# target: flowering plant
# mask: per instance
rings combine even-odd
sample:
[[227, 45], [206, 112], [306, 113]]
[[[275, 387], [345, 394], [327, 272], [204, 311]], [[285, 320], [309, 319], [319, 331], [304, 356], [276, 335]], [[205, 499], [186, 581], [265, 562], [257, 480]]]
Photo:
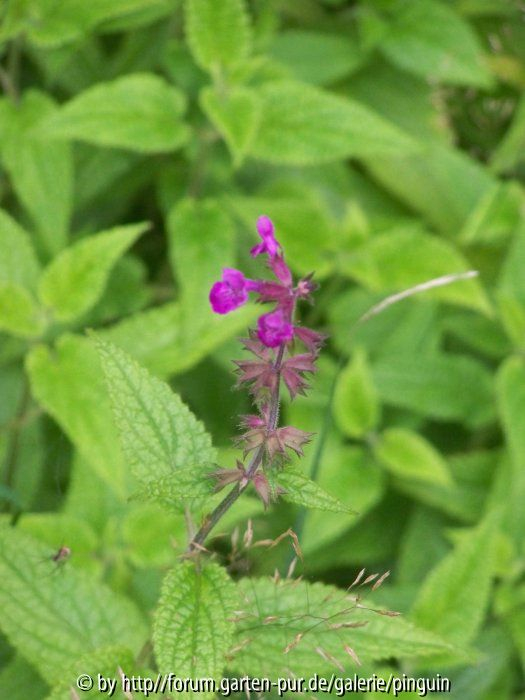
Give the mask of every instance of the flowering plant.
[[239, 377], [238, 384], [248, 386], [258, 413], [242, 416], [241, 423], [244, 431], [235, 443], [243, 447], [244, 458], [253, 453], [247, 465], [238, 460], [234, 469], [218, 468], [212, 475], [216, 480], [216, 491], [230, 484], [235, 484], [234, 488], [206, 520], [192, 543], [193, 547], [201, 545], [212, 528], [247, 486], [252, 483], [265, 505], [284, 491], [279, 485], [273, 486], [268, 476], [271, 469], [282, 467], [287, 460], [289, 450], [303, 456], [303, 447], [311, 438], [313, 434], [291, 426], [278, 427], [281, 379], [285, 384], [292, 400], [299, 394], [305, 394], [308, 384], [305, 376], [316, 371], [315, 361], [326, 336], [295, 322], [296, 303], [301, 300], [309, 300], [316, 287], [310, 274], [294, 284], [293, 276], [285, 260], [282, 247], [276, 238], [274, 224], [267, 216], [260, 216], [257, 221], [257, 231], [262, 241], [251, 249], [251, 256], [267, 255], [267, 265], [275, 280], [252, 280], [236, 269], [224, 268], [221, 280], [214, 283], [208, 296], [214, 313], [227, 314], [245, 304], [253, 292], [259, 304], [273, 304], [272, 310], [259, 316], [256, 329], [252, 329], [241, 343], [255, 358], [235, 361]]

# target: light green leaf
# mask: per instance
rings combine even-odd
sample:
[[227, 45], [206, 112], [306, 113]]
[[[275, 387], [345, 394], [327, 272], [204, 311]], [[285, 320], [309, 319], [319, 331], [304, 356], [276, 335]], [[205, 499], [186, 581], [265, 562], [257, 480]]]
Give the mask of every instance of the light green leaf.
[[90, 32], [95, 26], [113, 19], [125, 17], [140, 10], [163, 10], [166, 15], [173, 10], [174, 5], [173, 0], [105, 0], [97, 0], [87, 3], [82, 0], [69, 0], [64, 3], [57, 3], [53, 0], [40, 0], [36, 2], [29, 0], [9, 0], [0, 37], [0, 41], [23, 31], [27, 33], [30, 43], [40, 47], [53, 48], [73, 41]]
[[89, 310], [102, 295], [112, 268], [119, 258], [149, 226], [146, 222], [119, 227], [84, 238], [61, 253], [45, 270], [39, 283], [39, 294], [42, 302], [48, 306], [59, 321], [71, 321]]
[[410, 409], [420, 414], [442, 421], [460, 421], [472, 426], [484, 425], [494, 419], [492, 376], [485, 367], [471, 357], [442, 353], [429, 356], [405, 356], [382, 358], [373, 366], [373, 377], [381, 399], [388, 404]]
[[380, 406], [377, 391], [374, 385], [365, 352], [357, 350], [352, 359], [340, 373], [336, 384], [333, 401], [333, 412], [335, 420], [340, 430], [347, 435], [354, 438], [361, 438], [377, 426], [380, 415]]
[[[462, 657], [462, 652], [440, 637], [408, 623], [401, 618], [393, 618], [356, 608], [347, 591], [319, 583], [311, 584], [304, 581], [244, 578], [239, 583], [243, 614], [236, 626], [236, 638], [243, 648], [235, 655], [231, 665], [240, 673], [275, 679], [291, 673], [309, 677], [313, 668], [321, 675], [334, 672], [334, 663], [323, 658], [318, 649], [334, 657], [347, 671], [355, 668], [355, 663], [345, 651], [345, 643], [353, 649], [362, 662], [390, 658], [422, 658], [455, 651]], [[367, 623], [364, 627], [334, 629], [330, 626], [340, 622]], [[304, 636], [288, 653], [284, 653], [285, 648], [292, 643], [299, 632]], [[364, 605], [377, 606], [368, 600]]]
[[19, 105], [14, 105], [6, 100], [0, 102], [0, 153], [3, 164], [9, 175], [16, 194], [34, 222], [47, 253], [55, 254], [64, 246], [68, 234], [73, 202], [73, 168], [71, 150], [69, 144], [50, 141], [36, 131], [42, 123], [57, 113], [57, 109], [53, 101], [45, 94], [31, 90], [25, 93]]
[[384, 187], [412, 209], [421, 214], [427, 223], [449, 236], [457, 236], [477, 205], [496, 182], [487, 169], [464, 152], [445, 145], [428, 143], [419, 155], [402, 154], [398, 157], [388, 158], [367, 158], [366, 164], [371, 173]]
[[42, 138], [64, 140], [76, 139], [97, 145], [123, 148], [143, 153], [158, 153], [177, 149], [187, 141], [189, 134], [188, 128], [181, 120], [185, 107], [185, 96], [176, 88], [169, 85], [160, 77], [146, 73], [127, 74], [111, 82], [97, 84], [80, 93], [64, 106], [41, 126], [38, 133]]
[[17, 336], [33, 338], [41, 335], [45, 327], [45, 321], [32, 296], [24, 287], [8, 282], [0, 282], [0, 330], [4, 330]]
[[445, 486], [452, 485], [452, 479], [449, 468], [445, 460], [429, 442], [415, 432], [403, 429], [392, 428], [384, 431], [375, 449], [375, 453], [381, 462], [395, 475], [403, 479], [421, 481]]
[[404, 69], [430, 79], [452, 84], [488, 87], [491, 83], [491, 77], [483, 63], [480, 43], [468, 24], [451, 8], [444, 3], [431, 0], [418, 0], [418, 2], [401, 2], [394, 5], [393, 18], [387, 34], [380, 45], [383, 52], [389, 59]]
[[313, 481], [299, 469], [286, 466], [284, 470], [272, 476], [272, 480], [286, 492], [281, 495], [284, 500], [308, 508], [312, 508], [331, 512], [356, 514], [351, 508], [343, 503], [337, 498], [328, 493], [314, 481]]
[[[453, 244], [441, 238], [426, 233], [417, 226], [405, 226], [394, 228], [372, 238], [350, 254], [342, 266], [344, 271], [373, 291], [388, 293], [400, 291], [441, 276], [467, 271], [472, 268]], [[477, 279], [469, 279], [425, 291], [426, 296], [487, 313], [491, 311], [490, 303]]]
[[53, 551], [19, 532], [15, 528], [4, 526], [0, 528], [0, 602], [2, 609], [0, 627], [9, 640], [39, 671], [46, 680], [57, 683], [61, 678], [64, 667], [74, 658], [108, 645], [121, 641], [134, 653], [138, 652], [146, 638], [147, 632], [143, 620], [134, 605], [123, 596], [119, 596], [91, 576], [76, 570], [70, 560], [63, 566], [59, 574], [52, 575], [56, 564], [49, 559]]
[[459, 239], [463, 244], [497, 244], [508, 238], [516, 229], [521, 219], [524, 197], [522, 188], [516, 182], [498, 182], [488, 189], [469, 216], [460, 234]]
[[229, 89], [227, 93], [221, 93], [210, 87], [204, 87], [200, 94], [200, 104], [203, 110], [224, 139], [232, 156], [234, 167], [239, 167], [242, 163], [254, 140], [260, 121], [261, 114], [260, 107], [260, 100], [256, 92], [247, 88], [237, 86]]
[[417, 625], [442, 636], [451, 642], [464, 645], [472, 642], [484, 618], [488, 604], [494, 565], [495, 520], [492, 516], [487, 518], [467, 535], [460, 542], [429, 574], [420, 590], [412, 611], [412, 617]]
[[274, 163], [297, 165], [315, 164], [348, 158], [376, 155], [397, 155], [414, 151], [415, 144], [410, 137], [363, 105], [298, 82], [280, 81], [266, 83], [259, 90], [262, 101], [261, 112], [264, 116], [250, 151], [254, 157]]
[[283, 64], [288, 68], [296, 79], [319, 85], [329, 84], [343, 78], [357, 69], [363, 62], [365, 54], [359, 47], [356, 40], [347, 34], [341, 35], [298, 29], [292, 29], [277, 34], [268, 49], [269, 56]]
[[199, 328], [183, 313], [179, 303], [170, 303], [138, 313], [121, 321], [109, 329], [100, 331], [100, 337], [113, 343], [126, 351], [151, 371], [160, 376], [167, 376], [182, 372], [190, 368], [223, 343], [238, 334], [246, 334], [248, 327], [256, 317], [258, 309], [251, 305], [242, 308], [233, 313], [223, 316], [212, 313], [207, 300], [206, 307], [209, 313], [208, 324]]
[[[92, 689], [88, 691], [82, 690], [81, 698], [100, 698], [103, 692], [109, 695], [116, 700], [129, 700], [129, 693], [124, 694], [122, 690], [121, 677], [121, 671], [129, 678], [138, 673], [131, 651], [125, 647], [125, 640], [115, 640], [115, 644], [98, 649], [93, 652], [84, 654], [63, 668], [60, 679], [54, 687], [49, 695], [45, 696], [45, 700], [72, 700], [72, 690], [77, 688], [77, 679], [82, 675], [87, 674], [95, 681]], [[98, 681], [99, 676], [105, 679], [118, 680], [114, 692], [110, 694], [108, 687], [106, 691], [100, 691]]]
[[209, 464], [202, 466], [181, 467], [173, 474], [146, 482], [135, 496], [138, 500], [147, 499], [158, 503], [168, 508], [184, 512], [186, 507], [191, 506], [191, 511], [201, 508], [213, 493], [213, 483], [211, 476], [213, 465]]
[[26, 366], [31, 384], [32, 393], [45, 410], [54, 418], [101, 478], [120, 496], [126, 493], [126, 479], [124, 465], [107, 391], [96, 351], [87, 339], [65, 334], [59, 339], [53, 351], [42, 345], [34, 348], [27, 357]]
[[119, 430], [124, 454], [132, 471], [140, 481], [145, 482], [173, 475], [178, 468], [215, 462], [215, 451], [212, 447], [210, 437], [200, 423], [167, 384], [152, 376], [134, 360], [115, 346], [96, 337], [96, 343], [111, 399], [116, 424]]
[[510, 357], [501, 366], [496, 377], [496, 391], [498, 411], [505, 435], [510, 456], [510, 481], [505, 502], [506, 523], [518, 544], [522, 548], [525, 532], [525, 510], [523, 506], [525, 495], [525, 433], [523, 429], [523, 417], [525, 413], [525, 368], [522, 358], [516, 357]]
[[[175, 668], [179, 676], [189, 678], [213, 678], [219, 680], [226, 662], [226, 654], [229, 650], [233, 638], [234, 624], [231, 619], [239, 605], [235, 587], [224, 568], [215, 563], [207, 563], [198, 568], [192, 562], [184, 561], [168, 573], [164, 581], [154, 621], [153, 639], [156, 659], [161, 672], [170, 672]], [[212, 697], [214, 692], [195, 695], [202, 697]]]
[[40, 272], [40, 266], [28, 234], [9, 214], [0, 209], [0, 248], [2, 254], [0, 258], [0, 282], [10, 282], [31, 290], [35, 288]]
[[514, 113], [513, 119], [505, 135], [492, 155], [491, 164], [494, 171], [499, 173], [508, 171], [514, 169], [519, 163], [523, 162], [525, 150], [525, 95], [523, 95]]
[[246, 10], [244, 0], [222, 0], [218, 3], [214, 0], [185, 0], [185, 22], [186, 38], [196, 63], [203, 69], [215, 74], [224, 68], [230, 68], [243, 62], [247, 57], [250, 51], [251, 35], [248, 16]]
[[172, 208], [167, 221], [171, 267], [180, 286], [180, 304], [186, 331], [197, 338], [203, 326], [209, 324], [212, 314], [208, 297], [212, 283], [220, 278], [222, 267], [233, 267], [235, 259], [235, 232], [231, 218], [217, 200], [211, 199], [198, 201], [191, 199], [182, 199]]

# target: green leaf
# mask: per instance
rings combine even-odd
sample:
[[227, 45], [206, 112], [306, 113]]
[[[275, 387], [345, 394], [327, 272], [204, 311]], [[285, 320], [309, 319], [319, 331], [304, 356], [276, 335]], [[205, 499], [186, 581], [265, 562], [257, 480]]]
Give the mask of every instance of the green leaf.
[[224, 316], [213, 314], [206, 301], [209, 317], [206, 326], [196, 327], [183, 311], [179, 303], [170, 303], [138, 313], [122, 320], [111, 328], [99, 332], [100, 337], [113, 343], [126, 351], [151, 371], [160, 376], [167, 376], [182, 372], [192, 367], [221, 344], [238, 334], [244, 334], [257, 315], [257, 309], [250, 305]]
[[50, 141], [37, 131], [42, 123], [57, 113], [57, 109], [53, 101], [45, 94], [30, 89], [25, 95], [18, 106], [6, 101], [0, 101], [0, 154], [3, 164], [9, 175], [17, 196], [31, 217], [38, 230], [43, 246], [47, 253], [55, 254], [64, 246], [68, 234], [73, 202], [73, 162], [69, 144]]
[[381, 358], [373, 367], [373, 378], [381, 399], [388, 404], [410, 409], [419, 414], [443, 421], [460, 421], [472, 426], [479, 426], [491, 421], [494, 415], [492, 377], [485, 367], [471, 357], [443, 353], [430, 356], [404, 356]]
[[145, 642], [147, 632], [143, 620], [134, 605], [123, 596], [119, 596], [91, 576], [75, 569], [71, 561], [67, 562], [58, 574], [54, 571], [56, 564], [49, 559], [53, 551], [10, 527], [0, 527], [0, 602], [2, 609], [0, 627], [10, 641], [39, 671], [46, 680], [57, 683], [61, 678], [63, 669], [75, 657], [121, 641], [135, 654]]
[[[213, 678], [219, 680], [226, 662], [226, 656], [233, 638], [234, 624], [231, 619], [238, 605], [235, 587], [224, 568], [215, 563], [208, 562], [197, 569], [193, 562], [185, 561], [169, 572], [164, 580], [161, 594], [154, 621], [153, 639], [156, 659], [161, 672], [171, 672], [175, 667], [179, 676], [189, 678]], [[205, 693], [198, 697], [211, 697], [214, 693]]]
[[353, 72], [363, 64], [364, 53], [350, 36], [324, 33], [300, 29], [292, 29], [277, 34], [270, 45], [268, 51], [269, 56], [288, 67], [295, 79], [319, 85], [329, 84], [341, 79]]
[[337, 498], [328, 493], [314, 481], [313, 481], [299, 469], [288, 466], [285, 466], [284, 470], [272, 476], [277, 485], [285, 490], [281, 497], [286, 501], [309, 508], [318, 509], [324, 511], [356, 514], [351, 508], [343, 503]]
[[9, 282], [33, 290], [40, 274], [40, 266], [28, 234], [8, 213], [0, 209], [0, 249], [2, 253], [0, 260], [0, 282]]
[[244, 0], [222, 0], [218, 3], [214, 0], [185, 0], [185, 24], [186, 38], [196, 63], [203, 69], [215, 74], [224, 68], [230, 68], [243, 62], [250, 52], [251, 35], [248, 16], [245, 7]]
[[516, 182], [496, 182], [493, 187], [488, 189], [469, 216], [458, 239], [465, 244], [492, 244], [502, 242], [515, 231], [521, 219], [521, 212], [524, 200], [522, 188]]
[[13, 659], [3, 666], [0, 672], [0, 692], [1, 696], [13, 700], [42, 700], [45, 695], [47, 687], [41, 677], [31, 665], [18, 654]]
[[375, 449], [375, 453], [381, 462], [395, 475], [403, 479], [421, 481], [445, 486], [452, 485], [452, 479], [449, 468], [445, 460], [429, 442], [415, 432], [403, 429], [390, 428], [384, 431]]
[[140, 481], [145, 482], [171, 476], [180, 468], [215, 462], [215, 453], [209, 436], [200, 423], [167, 384], [152, 376], [134, 360], [115, 346], [96, 337], [96, 343], [111, 399], [115, 419], [120, 435], [125, 457], [132, 471]]
[[491, 85], [491, 77], [483, 63], [480, 43], [468, 24], [451, 8], [444, 3], [428, 0], [418, 0], [418, 2], [398, 2], [393, 9], [393, 19], [386, 36], [380, 44], [382, 52], [392, 61], [407, 71], [421, 75], [425, 78], [451, 84], [487, 87]]
[[39, 134], [42, 138], [64, 140], [76, 139], [97, 145], [123, 148], [142, 153], [158, 153], [175, 150], [183, 145], [189, 137], [189, 128], [180, 120], [185, 108], [185, 97], [178, 89], [169, 85], [160, 77], [146, 73], [137, 73], [124, 76], [113, 81], [95, 85], [77, 95], [39, 128]]
[[174, 509], [184, 512], [185, 508], [189, 506], [193, 510], [203, 507], [205, 503], [211, 496], [213, 492], [213, 483], [211, 479], [212, 464], [201, 466], [182, 467], [176, 470], [176, 473], [153, 480], [148, 481], [135, 496], [138, 500], [147, 499], [158, 503], [170, 509]]
[[374, 385], [365, 352], [359, 350], [355, 352], [354, 357], [341, 372], [336, 383], [333, 401], [333, 412], [335, 420], [340, 430], [347, 435], [354, 438], [361, 438], [377, 426], [380, 415], [380, 406], [377, 391]]
[[288, 81], [266, 83], [259, 90], [262, 101], [261, 111], [263, 118], [250, 152], [254, 157], [270, 162], [297, 165], [315, 164], [354, 157], [377, 155], [396, 155], [414, 151], [415, 144], [410, 137], [371, 110], [357, 102], [342, 98], [303, 83]]
[[[397, 227], [375, 236], [351, 253], [342, 266], [344, 271], [373, 291], [388, 293], [400, 291], [441, 276], [467, 271], [472, 268], [452, 243], [424, 232], [418, 225], [410, 227]], [[457, 282], [426, 291], [426, 296], [487, 313], [491, 312], [491, 306], [478, 280], [472, 279]]]
[[220, 278], [222, 267], [233, 267], [235, 259], [235, 232], [231, 218], [217, 200], [209, 199], [198, 201], [191, 199], [182, 199], [170, 211], [167, 223], [170, 251], [171, 266], [180, 287], [180, 302], [185, 332], [197, 337], [204, 326], [210, 323], [211, 311], [208, 296], [213, 282]]
[[126, 493], [126, 476], [116, 428], [113, 419], [110, 402], [96, 351], [87, 339], [65, 334], [58, 340], [53, 351], [42, 345], [32, 348], [25, 362], [31, 385], [32, 393], [45, 410], [54, 418], [101, 478], [118, 494], [122, 496]]
[[514, 113], [512, 121], [505, 135], [492, 155], [491, 165], [495, 172], [501, 173], [512, 170], [522, 163], [524, 158], [525, 142], [525, 96], [522, 95], [519, 103]]
[[231, 154], [234, 167], [240, 167], [252, 144], [259, 126], [261, 115], [260, 100], [256, 92], [247, 88], [237, 86], [231, 88], [225, 93], [221, 93], [210, 87], [203, 88], [199, 97], [201, 107], [225, 141]]
[[87, 237], [81, 240], [62, 252], [45, 270], [39, 283], [39, 294], [42, 302], [48, 306], [58, 320], [64, 322], [73, 320], [89, 310], [102, 295], [113, 266], [122, 255], [150, 225], [146, 223], [140, 223], [116, 228]]
[[[314, 667], [318, 675], [331, 674], [334, 669], [334, 663], [323, 658], [318, 649], [332, 656], [349, 671], [355, 667], [355, 663], [345, 651], [345, 644], [353, 649], [362, 662], [390, 658], [422, 658], [455, 651], [462, 657], [462, 652], [438, 636], [414, 626], [400, 618], [393, 618], [357, 608], [347, 591], [319, 583], [312, 584], [303, 581], [244, 578], [238, 584], [243, 602], [243, 612], [236, 626], [236, 640], [241, 647], [231, 664], [239, 673], [275, 679], [291, 673], [308, 677]], [[334, 629], [330, 626], [339, 622], [367, 623], [364, 627]], [[299, 632], [304, 636], [288, 653], [284, 653], [285, 648], [292, 643]], [[366, 604], [376, 607], [369, 600]]]
[[461, 539], [460, 543], [429, 574], [420, 590], [412, 611], [412, 617], [417, 625], [442, 636], [451, 642], [466, 645], [474, 639], [484, 618], [488, 606], [494, 562], [495, 519], [491, 516]]
[[0, 329], [21, 337], [35, 338], [41, 335], [45, 327], [45, 321], [32, 296], [24, 287], [8, 282], [0, 282]]
[[517, 543], [522, 546], [525, 529], [525, 515], [523, 504], [525, 497], [525, 435], [523, 429], [523, 417], [525, 413], [525, 367], [521, 358], [517, 357], [510, 357], [501, 366], [496, 377], [496, 394], [498, 411], [505, 435], [507, 447], [510, 455], [510, 480], [505, 501], [506, 522]]

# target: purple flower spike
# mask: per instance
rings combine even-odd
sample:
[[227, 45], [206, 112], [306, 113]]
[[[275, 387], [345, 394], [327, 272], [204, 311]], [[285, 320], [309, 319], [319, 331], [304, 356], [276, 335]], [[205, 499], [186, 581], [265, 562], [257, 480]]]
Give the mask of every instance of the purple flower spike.
[[293, 326], [287, 319], [281, 308], [277, 308], [275, 311], [261, 316], [258, 320], [258, 337], [263, 344], [268, 347], [277, 347], [289, 341], [293, 338], [294, 330]]
[[257, 230], [262, 239], [262, 243], [255, 246], [250, 251], [252, 256], [255, 257], [262, 253], [268, 253], [271, 260], [279, 253], [280, 245], [274, 235], [274, 226], [272, 221], [266, 216], [260, 216], [257, 221]]
[[257, 290], [257, 284], [244, 276], [242, 272], [231, 268], [223, 268], [222, 280], [214, 283], [210, 291], [209, 298], [213, 311], [219, 314], [226, 314], [235, 309], [243, 305], [248, 299], [248, 292]]

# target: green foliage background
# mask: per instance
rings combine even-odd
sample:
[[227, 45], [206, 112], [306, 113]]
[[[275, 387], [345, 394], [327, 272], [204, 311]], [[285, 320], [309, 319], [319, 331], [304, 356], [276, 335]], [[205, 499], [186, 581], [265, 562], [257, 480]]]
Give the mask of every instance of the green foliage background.
[[[519, 2], [512, 0], [190, 0], [3, 0], [0, 11], [0, 409], [0, 505], [0, 696], [14, 699], [67, 698], [79, 672], [117, 677], [117, 668], [154, 677], [158, 671], [220, 678], [223, 672], [267, 676], [338, 672], [330, 655], [351, 675], [356, 667], [342, 646], [347, 643], [364, 663], [360, 673], [431, 675], [438, 671], [452, 679], [452, 698], [521, 698], [525, 660], [525, 237], [523, 179], [525, 172], [525, 24]], [[261, 212], [271, 216], [295, 274], [314, 272], [322, 287], [301, 320], [330, 335], [312, 393], [282, 408], [288, 423], [317, 434], [288, 487], [308, 476], [342, 503], [306, 486], [264, 512], [252, 493], [240, 500], [218, 527], [223, 536], [213, 541], [219, 556], [201, 572], [179, 558], [187, 543], [183, 506], [189, 504], [196, 522], [218, 499], [202, 486], [209, 463], [234, 466], [231, 439], [249, 400], [234, 391], [230, 359], [240, 356], [236, 341], [256, 316], [251, 307], [222, 318], [211, 315], [206, 294], [223, 267], [238, 266], [254, 277], [259, 271], [246, 252], [255, 241], [255, 219]], [[309, 626], [307, 615], [328, 616], [339, 610], [336, 598], [363, 568], [392, 574], [370, 597], [371, 605], [403, 612], [402, 619], [356, 612], [369, 625], [337, 632], [322, 624], [286, 656], [282, 649]], [[294, 552], [285, 541], [273, 549], [241, 547], [248, 517], [253, 519], [255, 539], [274, 538], [293, 526], [304, 550], [303, 583], [276, 585], [269, 577], [277, 566], [284, 577]], [[359, 317], [382, 298], [434, 277], [476, 269], [480, 276], [413, 297], [356, 326]], [[283, 625], [252, 626], [233, 612], [241, 607], [260, 622], [277, 614]], [[72, 548], [72, 558], [57, 571], [50, 557], [63, 544]], [[231, 533], [241, 553], [232, 558]]]

